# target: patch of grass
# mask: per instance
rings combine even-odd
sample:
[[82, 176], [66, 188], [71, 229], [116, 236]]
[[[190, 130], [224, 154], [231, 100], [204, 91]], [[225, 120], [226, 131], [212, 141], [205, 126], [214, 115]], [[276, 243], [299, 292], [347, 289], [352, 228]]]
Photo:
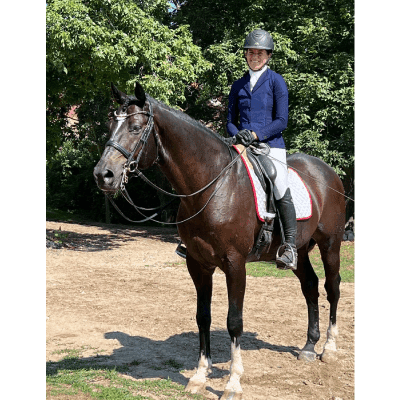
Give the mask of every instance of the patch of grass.
[[355, 276], [355, 246], [354, 242], [343, 242], [341, 248], [341, 265], [340, 274], [343, 282], [354, 282]]
[[46, 233], [46, 240], [50, 240], [54, 242], [62, 245], [65, 241], [66, 242], [70, 233], [62, 233], [62, 231], [57, 230], [53, 230], [51, 234], [47, 235]]
[[63, 359], [74, 359], [78, 357], [80, 355], [81, 351], [82, 350], [74, 349], [61, 349], [53, 352], [51, 353], [54, 354], [59, 354], [57, 355], [63, 354], [67, 354], [67, 356]]
[[59, 384], [59, 385], [52, 387], [48, 386], [46, 391], [47, 393], [47, 397], [52, 396], [50, 397], [63, 396], [70, 396], [79, 395], [80, 393], [81, 392], [77, 389], [73, 388], [69, 385]]
[[246, 274], [250, 276], [258, 277], [262, 277], [266, 276], [279, 278], [290, 277], [294, 276], [291, 270], [284, 271], [277, 269], [276, 265], [275, 263], [257, 262], [246, 263]]
[[[258, 262], [246, 263], [246, 274], [250, 276], [259, 277], [267, 276], [279, 278], [293, 277], [295, 276], [291, 270], [284, 271], [277, 269], [275, 263]], [[343, 282], [354, 282], [354, 249], [355, 245], [354, 242], [342, 242], [340, 255], [341, 261], [340, 274]], [[314, 249], [309, 253], [310, 260], [317, 275], [321, 279], [325, 279], [325, 274], [318, 246], [316, 245]], [[185, 266], [187, 262], [183, 261], [165, 264], [165, 266]]]
[[[76, 398], [119, 400], [151, 400], [155, 397], [162, 399], [188, 400], [193, 399], [202, 400], [206, 399], [200, 395], [196, 395], [185, 392], [183, 386], [168, 379], [163, 379], [136, 381], [120, 375], [129, 371], [129, 365], [137, 365], [141, 362], [133, 362], [128, 365], [110, 367], [101, 363], [104, 357], [97, 357], [87, 360], [72, 356], [80, 353], [81, 349], [65, 349], [60, 352], [69, 354], [64, 359], [58, 362], [48, 362], [46, 365], [47, 398], [56, 399], [59, 395], [63, 398], [67, 397], [72, 400]], [[171, 366], [179, 369], [182, 365], [171, 359], [163, 363], [167, 366]]]
[[97, 357], [100, 357], [98, 353], [105, 352], [105, 350], [99, 350], [93, 347], [89, 346], [82, 346], [78, 349], [66, 349], [68, 348], [53, 351], [51, 354], [58, 354], [56, 355], [66, 354], [66, 357], [64, 357], [64, 360], [73, 359], [75, 359], [82, 355], [82, 352], [88, 350], [92, 350], [96, 351]]
[[[246, 266], [247, 275], [258, 277], [267, 276], [280, 278], [289, 277], [293, 277], [294, 275], [292, 271], [282, 271], [277, 269], [275, 263], [256, 262], [252, 263], [247, 263]], [[341, 248], [340, 254], [341, 260], [341, 265], [340, 274], [343, 282], [354, 282], [354, 242], [343, 242]], [[325, 277], [325, 274], [318, 246], [317, 246], [309, 253], [310, 260], [317, 275], [320, 279]]]

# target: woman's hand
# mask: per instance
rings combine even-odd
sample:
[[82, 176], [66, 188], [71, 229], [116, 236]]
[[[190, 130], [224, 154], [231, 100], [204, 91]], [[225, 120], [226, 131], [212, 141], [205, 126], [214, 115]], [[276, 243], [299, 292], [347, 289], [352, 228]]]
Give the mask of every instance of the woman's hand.
[[246, 147], [250, 146], [254, 141], [258, 139], [256, 134], [253, 132], [247, 129], [245, 129], [240, 131], [235, 135], [236, 141], [236, 143], [242, 144]]

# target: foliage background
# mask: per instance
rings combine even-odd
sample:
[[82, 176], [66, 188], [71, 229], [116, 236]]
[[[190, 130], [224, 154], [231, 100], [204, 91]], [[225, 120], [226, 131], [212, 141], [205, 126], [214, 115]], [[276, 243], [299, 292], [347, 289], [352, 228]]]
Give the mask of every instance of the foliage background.
[[[283, 0], [278, 3], [270, 0], [211, 0], [205, 3], [192, 0], [185, 1], [95, 0], [55, 0], [47, 2], [46, 19], [46, 98], [47, 116], [46, 121], [47, 201], [52, 207], [78, 211], [98, 220], [104, 219], [104, 198], [95, 185], [92, 175], [93, 168], [100, 156], [107, 137], [104, 123], [112, 103], [109, 86], [112, 81], [122, 90], [131, 93], [137, 80], [151, 96], [180, 109], [226, 136], [225, 126], [227, 99], [231, 84], [247, 71], [242, 49], [244, 37], [255, 28], [265, 29], [272, 34], [276, 46], [270, 66], [285, 78], [289, 89], [290, 106], [288, 127], [284, 134], [289, 153], [304, 152], [321, 158], [336, 169], [344, 181], [348, 195], [353, 196], [354, 182], [354, 2], [347, 0]], [[156, 205], [161, 200], [145, 186], [135, 182], [144, 202]], [[155, 170], [149, 175], [167, 185]], [[77, 120], [68, 119], [68, 115], [74, 106]], [[119, 220], [113, 213], [113, 222]], [[349, 203], [349, 216], [353, 212]]]

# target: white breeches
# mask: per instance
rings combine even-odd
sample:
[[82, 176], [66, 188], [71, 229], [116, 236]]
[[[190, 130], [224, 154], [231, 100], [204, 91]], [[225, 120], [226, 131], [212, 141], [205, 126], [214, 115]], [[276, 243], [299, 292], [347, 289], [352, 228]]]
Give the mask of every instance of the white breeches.
[[276, 148], [270, 148], [269, 156], [271, 160], [275, 166], [277, 174], [275, 181], [274, 194], [277, 200], [281, 199], [284, 195], [288, 187], [288, 171], [286, 163], [286, 149]]

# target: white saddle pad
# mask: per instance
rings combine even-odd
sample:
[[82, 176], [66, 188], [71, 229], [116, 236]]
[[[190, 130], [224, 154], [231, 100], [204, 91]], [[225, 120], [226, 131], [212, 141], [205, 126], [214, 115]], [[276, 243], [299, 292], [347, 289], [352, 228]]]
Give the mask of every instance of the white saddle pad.
[[297, 220], [305, 220], [311, 218], [312, 214], [312, 201], [310, 193], [307, 187], [304, 182], [300, 176], [296, 171], [291, 168], [288, 168], [289, 174], [288, 181], [295, 208]]
[[[297, 172], [290, 168], [288, 168], [289, 174], [288, 181], [295, 208], [297, 220], [308, 220], [312, 215], [312, 200], [308, 189], [303, 181]], [[266, 194], [262, 188], [261, 184], [251, 167], [250, 169], [245, 161], [246, 168], [249, 174], [249, 177], [252, 184], [258, 218], [262, 221], [267, 217], [273, 218], [276, 214], [270, 214], [266, 212]]]

